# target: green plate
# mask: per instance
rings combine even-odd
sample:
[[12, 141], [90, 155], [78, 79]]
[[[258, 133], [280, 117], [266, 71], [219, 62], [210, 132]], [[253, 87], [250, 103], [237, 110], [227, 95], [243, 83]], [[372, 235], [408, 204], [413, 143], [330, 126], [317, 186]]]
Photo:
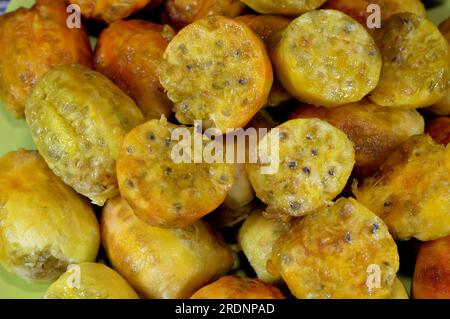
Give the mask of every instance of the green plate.
[[[14, 119], [0, 104], [0, 134], [1, 138], [0, 149], [0, 156], [8, 152], [21, 148], [33, 149], [34, 145], [28, 128], [25, 122]], [[30, 284], [5, 271], [1, 266], [0, 268], [0, 298], [5, 298], [9, 299], [16, 298], [41, 298], [46, 290], [48, 285], [40, 284]], [[444, 0], [444, 4], [429, 10], [429, 16], [431, 20], [438, 24], [447, 18], [450, 14], [450, 0]], [[29, 7], [34, 3], [34, 0], [12, 0], [9, 5], [7, 11], [12, 11], [22, 6]], [[403, 278], [406, 286], [410, 286], [410, 278]]]

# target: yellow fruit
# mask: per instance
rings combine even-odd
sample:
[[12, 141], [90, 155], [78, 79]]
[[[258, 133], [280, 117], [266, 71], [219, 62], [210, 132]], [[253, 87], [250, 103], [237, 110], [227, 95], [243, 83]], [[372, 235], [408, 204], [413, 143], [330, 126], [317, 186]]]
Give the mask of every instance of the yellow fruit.
[[32, 88], [39, 78], [52, 68], [58, 65], [76, 63], [92, 67], [92, 54], [85, 28], [68, 28], [66, 22], [67, 18], [66, 7], [62, 1], [41, 1], [30, 9], [20, 8], [13, 12], [8, 13], [0, 17], [0, 100], [13, 115], [19, 118], [23, 118], [25, 104]]
[[183, 124], [192, 124], [196, 121], [203, 121], [204, 128], [215, 127], [225, 133], [227, 129], [243, 128], [252, 118], [267, 102], [273, 80], [272, 66], [264, 44], [261, 40], [245, 23], [220, 16], [215, 16], [198, 20], [180, 31], [169, 44], [164, 54], [164, 61], [157, 70], [162, 85], [166, 90], [169, 98], [173, 101], [177, 119]]
[[258, 280], [235, 276], [226, 276], [198, 290], [190, 299], [285, 299], [279, 289], [269, 284], [264, 283]]
[[[321, 207], [328, 205], [344, 188], [350, 176], [354, 163], [354, 151], [353, 144], [343, 132], [327, 122], [316, 119], [297, 119], [288, 121], [272, 130], [259, 142], [258, 147], [264, 152], [262, 145], [275, 143], [272, 141], [279, 138], [279, 151], [271, 155], [271, 161], [278, 164], [278, 169], [272, 164], [274, 171], [267, 174], [262, 169], [269, 164], [259, 163], [247, 165], [250, 181], [259, 199], [268, 205], [266, 215], [276, 217], [303, 216]], [[278, 138], [276, 133], [274, 129], [278, 129]]]
[[97, 255], [100, 241], [99, 226], [92, 207], [80, 196], [53, 174], [39, 154], [34, 151], [19, 150], [8, 154], [0, 158], [0, 263], [7, 270], [29, 281], [44, 282], [52, 281], [59, 277], [66, 269], [69, 264], [94, 261]]
[[271, 44], [272, 49], [271, 55], [275, 71], [279, 80], [288, 93], [300, 100], [307, 103], [327, 107], [333, 107], [359, 101], [376, 87], [378, 83], [382, 64], [380, 53], [371, 35], [356, 21], [343, 13], [333, 10], [312, 10], [302, 15], [294, 20], [275, 37], [280, 39], [277, 44]]
[[199, 221], [190, 226], [180, 229], [166, 229], [153, 227], [139, 220], [126, 202], [120, 198], [110, 199], [103, 210], [101, 231], [103, 243], [110, 261], [115, 269], [128, 281], [139, 294], [147, 298], [161, 298], [165, 299], [188, 298], [205, 283], [230, 270], [233, 264], [234, 256], [219, 234], [215, 232], [203, 221]]
[[413, 136], [397, 148], [386, 160], [375, 175], [365, 179], [361, 186], [354, 185], [353, 192], [359, 201], [383, 219], [395, 239], [407, 240], [413, 237], [423, 241], [433, 240], [450, 235], [450, 147], [445, 147], [436, 143], [427, 135]]
[[56, 281], [49, 287], [44, 296], [45, 299], [138, 299], [138, 296], [124, 278], [114, 270], [102, 264], [96, 263], [83, 263], [70, 265], [67, 271]]
[[449, 46], [445, 38], [433, 24], [428, 20], [412, 13], [400, 13], [392, 16], [382, 24], [382, 28], [375, 33], [375, 38], [382, 55], [383, 63], [379, 84], [369, 97], [374, 103], [383, 106], [402, 108], [420, 108], [432, 105], [444, 97], [448, 88], [450, 69], [450, 53]]
[[103, 205], [106, 200], [118, 194], [115, 164], [125, 134], [133, 128], [143, 122], [143, 116], [133, 101], [109, 80], [101, 74], [78, 65], [63, 65], [55, 68], [45, 74], [35, 86], [27, 102], [25, 111], [27, 121], [31, 129], [33, 139], [39, 151], [53, 172], [67, 184], [83, 195], [89, 198], [94, 204]]
[[273, 253], [272, 264], [282, 277], [295, 297], [312, 299], [347, 298], [390, 298], [399, 266], [399, 258], [396, 245], [386, 226], [381, 219], [354, 199], [340, 198], [333, 206], [321, 209], [297, 221], [286, 234], [281, 237], [275, 247]]

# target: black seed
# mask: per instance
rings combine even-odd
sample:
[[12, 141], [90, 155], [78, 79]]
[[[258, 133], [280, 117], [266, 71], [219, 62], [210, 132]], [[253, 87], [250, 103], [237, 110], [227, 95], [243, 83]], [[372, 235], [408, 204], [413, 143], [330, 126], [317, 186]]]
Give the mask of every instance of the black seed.
[[174, 202], [173, 207], [176, 211], [180, 211], [182, 209], [182, 205], [179, 203], [175, 203]]
[[335, 172], [334, 168], [330, 168], [332, 169], [329, 169], [328, 173], [330, 176], [334, 176]]
[[227, 182], [229, 181], [228, 177], [225, 175], [221, 175], [220, 178], [221, 181], [226, 183]]
[[248, 80], [243, 78], [239, 80], [239, 84], [244, 85], [248, 84]]
[[167, 176], [171, 176], [172, 174], [172, 169], [169, 167], [164, 170], [164, 175]]
[[19, 76], [19, 79], [23, 82], [27, 82], [27, 76], [25, 74], [21, 73]]
[[378, 223], [374, 223], [373, 225], [372, 223], [372, 231], [371, 229], [372, 234], [373, 234], [377, 233], [379, 229], [379, 225]]
[[178, 48], [182, 53], [187, 53], [188, 49], [187, 51], [187, 48], [185, 44], [180, 44]]
[[301, 204], [299, 202], [295, 201], [291, 201], [289, 204], [290, 208], [294, 210], [299, 210], [301, 208]]
[[318, 150], [316, 149], [312, 149], [311, 152], [312, 156], [317, 156], [318, 154]]
[[400, 64], [401, 62], [401, 57], [399, 56], [397, 56], [393, 58], [392, 61], [393, 63]]
[[289, 168], [293, 170], [295, 170], [297, 167], [297, 162], [295, 161], [289, 161], [288, 164]]
[[186, 66], [187, 70], [192, 70], [193, 69], [193, 65], [191, 64], [187, 64]]
[[313, 133], [309, 133], [306, 135], [306, 139], [309, 140], [313, 140], [314, 137]]
[[127, 152], [130, 154], [134, 153], [135, 149], [133, 146], [129, 145], [128, 147], [127, 145]]
[[303, 167], [302, 170], [305, 174], [309, 176], [311, 173], [311, 169], [308, 167]]
[[351, 236], [349, 232], [347, 232], [346, 236], [346, 240], [347, 242], [351, 242]]
[[352, 28], [350, 24], [346, 24], [344, 27], [344, 32], [346, 33], [350, 33]]
[[392, 203], [388, 201], [387, 200], [384, 204], [385, 209], [386, 208], [392, 206]]
[[285, 132], [281, 132], [279, 135], [279, 140], [282, 141], [283, 141], [287, 139], [287, 134]]
[[148, 132], [147, 135], [147, 139], [150, 140], [154, 140], [155, 138], [155, 137], [154, 133], [150, 132]]
[[134, 188], [134, 185], [133, 181], [129, 180], [131, 179], [126, 179], [125, 182], [125, 186], [128, 188]]
[[97, 140], [97, 145], [101, 147], [102, 147], [106, 144], [105, 143], [104, 137], [103, 139], [102, 137]]
[[215, 44], [217, 48], [222, 48], [223, 46], [223, 41], [221, 40], [217, 41], [216, 40]]
[[408, 18], [405, 17], [401, 19], [402, 23], [406, 25], [410, 23], [408, 22], [410, 22]]
[[170, 146], [171, 142], [171, 139], [170, 138], [166, 138], [164, 142], [165, 146], [168, 146], [166, 147]]

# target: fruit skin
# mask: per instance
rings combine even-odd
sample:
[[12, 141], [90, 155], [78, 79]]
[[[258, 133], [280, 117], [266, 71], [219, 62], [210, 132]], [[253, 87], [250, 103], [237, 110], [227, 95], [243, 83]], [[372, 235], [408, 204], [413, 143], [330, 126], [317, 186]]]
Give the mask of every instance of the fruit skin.
[[177, 29], [181, 29], [194, 21], [210, 16], [214, 16], [218, 15], [233, 18], [239, 15], [246, 7], [238, 0], [168, 0], [166, 3], [164, 15], [170, 20], [170, 24], [175, 26]]
[[[450, 85], [449, 83], [448, 88], [446, 95], [443, 98], [427, 109], [429, 111], [432, 113], [439, 115], [450, 115]], [[439, 29], [442, 34], [443, 34], [450, 46], [450, 18], [449, 18], [440, 24]], [[448, 81], [450, 82], [450, 75]]]
[[400, 240], [407, 240], [413, 237], [423, 241], [438, 239], [450, 235], [450, 148], [437, 144], [429, 135], [418, 135], [410, 138], [399, 146], [386, 160], [372, 177], [366, 178], [360, 186], [355, 183], [352, 188], [357, 200], [383, 219], [395, 239]]
[[92, 67], [92, 54], [87, 34], [84, 27], [71, 29], [66, 26], [67, 15], [66, 6], [62, 1], [40, 1], [30, 9], [20, 8], [13, 12], [7, 13], [0, 18], [0, 100], [11, 114], [18, 118], [24, 118], [24, 106], [33, 86], [40, 77], [53, 67], [59, 65], [76, 63]]
[[[425, 109], [428, 111], [434, 114], [439, 115], [445, 115], [450, 116], [450, 89], [448, 89], [446, 95], [440, 100], [431, 106]], [[450, 32], [449, 34], [449, 39], [450, 37]]]
[[253, 208], [257, 205], [254, 191], [249, 180], [248, 175], [245, 169], [245, 164], [233, 164], [234, 168], [234, 180], [223, 203], [213, 212], [211, 222], [214, 225], [220, 228], [232, 227], [238, 224], [247, 218], [251, 212]]
[[56, 175], [82, 195], [86, 196], [96, 205], [103, 205], [106, 200], [118, 195], [115, 164], [125, 134], [144, 120], [140, 111], [132, 100], [109, 80], [101, 74], [79, 65], [63, 65], [55, 68], [45, 74], [34, 87], [25, 107], [26, 119], [31, 129], [33, 139], [42, 156]]
[[275, 219], [270, 219], [263, 216], [263, 209], [257, 208], [252, 212], [239, 229], [238, 238], [238, 242], [249, 262], [260, 280], [270, 283], [282, 282], [280, 275], [273, 275], [267, 268], [267, 263], [271, 260], [273, 248], [282, 234], [288, 227], [283, 223]]
[[95, 69], [109, 78], [136, 102], [146, 119], [159, 119], [161, 115], [170, 116], [172, 104], [165, 93], [155, 73], [156, 66], [162, 61], [162, 57], [168, 43], [174, 35], [173, 29], [167, 25], [161, 25], [141, 20], [129, 20], [125, 21], [118, 21], [112, 24], [102, 32], [98, 40], [95, 52], [94, 63]]
[[366, 177], [372, 175], [392, 152], [403, 142], [413, 135], [423, 134], [425, 125], [423, 117], [415, 110], [404, 110], [378, 106], [367, 99], [361, 101], [333, 108], [316, 107], [311, 105], [301, 105], [290, 115], [289, 119], [302, 118], [318, 118], [326, 121], [340, 129], [347, 134], [349, 138], [355, 145], [355, 173], [358, 178]]
[[[298, 298], [319, 299], [338, 298], [390, 298], [399, 266], [399, 257], [396, 245], [386, 226], [381, 219], [361, 204], [351, 198], [341, 198], [332, 206], [321, 209], [295, 222], [285, 234], [280, 237], [273, 250], [272, 265], [276, 271], [280, 273], [293, 295]], [[378, 267], [380, 276], [379, 287], [370, 287], [370, 274], [376, 274], [373, 267]]]
[[164, 229], [151, 226], [138, 219], [129, 205], [122, 199], [118, 197], [108, 201], [107, 205], [103, 209], [101, 225], [102, 241], [110, 261], [113, 266], [134, 288], [142, 297], [163, 299], [188, 298], [207, 282], [222, 274], [230, 271], [234, 261], [233, 253], [223, 240], [220, 234], [216, 232], [205, 222], [199, 221], [187, 227], [178, 229]]
[[288, 25], [292, 21], [288, 18], [275, 15], [258, 15], [250, 14], [236, 17], [235, 19], [239, 21], [243, 22], [248, 25], [251, 29], [257, 33], [265, 43], [267, 46], [269, 43], [269, 38], [274, 35]]
[[449, 144], [450, 142], [450, 117], [439, 117], [430, 121], [427, 126], [427, 134], [429, 134], [436, 142], [445, 146]]
[[0, 264], [7, 270], [30, 282], [50, 282], [58, 278], [66, 269], [68, 264], [94, 261], [97, 255], [100, 242], [99, 226], [93, 210], [87, 201], [65, 184], [50, 170], [45, 162], [36, 151], [19, 150], [7, 154], [0, 158]]
[[410, 299], [408, 293], [405, 288], [403, 284], [399, 278], [397, 277], [395, 281], [390, 299]]
[[198, 290], [190, 299], [285, 299], [282, 293], [276, 287], [258, 280], [236, 276], [224, 276], [218, 280]]
[[81, 10], [81, 14], [85, 17], [89, 19], [101, 20], [107, 23], [111, 23], [118, 20], [125, 18], [134, 13], [142, 9], [146, 6], [155, 2], [158, 4], [161, 1], [151, 0], [79, 0], [68, 0], [72, 4], [79, 5]]
[[[234, 18], [237, 20], [243, 22], [259, 35], [269, 49], [270, 43], [269, 39], [288, 25], [291, 21], [290, 19], [274, 15], [255, 15], [252, 14], [248, 15], [244, 15]], [[281, 105], [286, 102], [290, 101], [292, 98], [275, 77], [268, 99], [267, 106], [272, 107], [276, 107]]]
[[305, 12], [319, 7], [327, 0], [242, 0], [243, 4], [244, 3], [257, 12], [264, 14], [276, 14], [296, 17]]
[[[230, 188], [224, 201], [212, 214], [208, 216], [211, 223], [221, 229], [236, 226], [246, 219], [258, 205], [255, 193], [249, 179], [245, 163], [234, 163], [234, 181]], [[272, 128], [278, 124], [266, 110], [260, 110], [248, 124], [246, 129], [254, 129], [260, 138]], [[246, 153], [250, 151], [248, 143]], [[234, 143], [237, 148], [236, 140], [235, 139]]]
[[[82, 263], [71, 266], [62, 276], [49, 287], [44, 296], [44, 299], [139, 299], [137, 294], [122, 276], [112, 269], [102, 264], [96, 263]], [[77, 282], [75, 276], [79, 276], [79, 282]]]
[[371, 32], [375, 31], [377, 29], [369, 29], [367, 25], [367, 21], [369, 17], [374, 12], [368, 12], [368, 6], [372, 4], [379, 5], [381, 10], [381, 18], [383, 22], [391, 16], [397, 13], [406, 12], [412, 12], [422, 17], [426, 18], [427, 14], [425, 7], [420, 0], [329, 0], [321, 7], [324, 9], [332, 9], [341, 11], [349, 15], [363, 25]]
[[450, 299], [450, 236], [438, 240], [426, 242], [422, 242], [417, 256], [416, 265], [413, 280], [412, 296], [416, 299]]

